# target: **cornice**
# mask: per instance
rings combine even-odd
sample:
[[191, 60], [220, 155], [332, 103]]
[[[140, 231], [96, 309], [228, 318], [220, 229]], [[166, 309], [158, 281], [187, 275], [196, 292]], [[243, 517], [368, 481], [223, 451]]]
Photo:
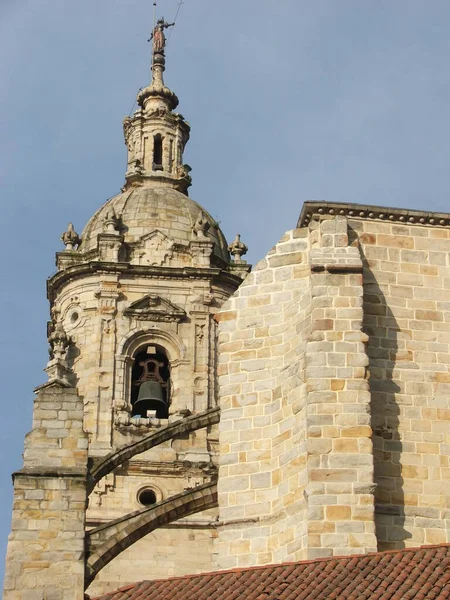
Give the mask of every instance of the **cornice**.
[[182, 280], [191, 279], [206, 279], [212, 281], [220, 280], [235, 289], [242, 283], [242, 278], [235, 275], [220, 268], [209, 268], [152, 266], [132, 265], [128, 263], [91, 262], [72, 266], [56, 273], [47, 280], [47, 296], [50, 302], [52, 303], [64, 284], [84, 277], [88, 277], [94, 274], [100, 273], [122, 275], [128, 278], [137, 277], [142, 277], [152, 279], [178, 279]]
[[450, 213], [445, 213], [431, 212], [388, 207], [384, 207], [351, 203], [335, 203], [323, 201], [307, 201], [304, 204], [297, 223], [297, 228], [307, 227], [313, 218], [320, 218], [327, 215], [341, 215], [353, 219], [373, 220], [413, 225], [423, 225], [437, 227], [446, 227], [450, 226]]

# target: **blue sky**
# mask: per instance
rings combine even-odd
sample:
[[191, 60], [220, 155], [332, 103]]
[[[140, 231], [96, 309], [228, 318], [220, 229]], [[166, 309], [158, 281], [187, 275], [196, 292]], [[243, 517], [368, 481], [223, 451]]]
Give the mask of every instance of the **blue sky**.
[[[193, 130], [184, 159], [192, 166], [193, 185], [190, 194], [216, 218], [230, 241], [238, 230], [249, 247], [249, 262], [258, 262], [287, 229], [294, 228], [303, 202], [308, 199], [354, 202], [449, 212], [450, 98], [450, 2], [440, 0], [185, 0], [167, 49], [166, 83], [180, 96], [180, 112], [190, 121]], [[59, 238], [70, 219], [79, 233], [96, 208], [121, 188], [126, 164], [121, 121], [131, 110], [138, 89], [148, 83], [150, 45], [146, 43], [152, 26], [152, 0], [0, 0], [0, 198], [2, 214], [0, 312], [0, 363], [3, 392], [0, 440], [0, 548], [3, 552], [9, 527], [12, 490], [10, 472], [21, 467], [24, 434], [31, 428], [33, 387], [45, 382], [47, 302], [44, 282], [54, 271], [54, 253], [63, 248]], [[178, 0], [159, 0], [157, 14], [173, 20]]]

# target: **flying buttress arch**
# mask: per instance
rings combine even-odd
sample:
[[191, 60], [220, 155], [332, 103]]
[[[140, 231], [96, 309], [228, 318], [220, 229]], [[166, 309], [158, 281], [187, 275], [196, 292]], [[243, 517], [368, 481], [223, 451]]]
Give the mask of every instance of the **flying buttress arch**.
[[88, 532], [86, 536], [86, 550], [87, 554], [86, 571], [86, 588], [90, 585], [100, 570], [123, 551], [152, 531], [179, 519], [198, 512], [217, 507], [217, 482], [210, 482], [194, 488], [155, 504], [148, 508], [142, 509], [98, 527]]
[[220, 419], [220, 409], [217, 407], [198, 414], [193, 415], [175, 422], [150, 434], [143, 439], [125, 446], [94, 462], [90, 469], [88, 478], [87, 491], [90, 495], [98, 481], [112, 471], [118, 466], [136, 455], [184, 433], [188, 433], [218, 423]]

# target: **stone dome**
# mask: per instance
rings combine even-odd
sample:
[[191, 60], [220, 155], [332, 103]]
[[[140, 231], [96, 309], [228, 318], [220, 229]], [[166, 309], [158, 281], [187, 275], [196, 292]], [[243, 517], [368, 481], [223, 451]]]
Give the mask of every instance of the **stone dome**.
[[214, 243], [213, 255], [225, 262], [229, 263], [229, 255], [226, 240], [216, 221], [197, 203], [184, 194], [172, 188], [164, 187], [143, 186], [128, 190], [108, 200], [90, 219], [82, 232], [79, 250], [84, 253], [97, 249], [97, 236], [104, 232], [104, 222], [107, 215], [113, 210], [120, 219], [121, 229], [126, 244], [131, 244], [137, 242], [148, 233], [158, 230], [169, 237], [177, 244], [188, 246], [193, 237], [193, 226], [201, 211], [210, 225], [207, 234], [208, 238]]

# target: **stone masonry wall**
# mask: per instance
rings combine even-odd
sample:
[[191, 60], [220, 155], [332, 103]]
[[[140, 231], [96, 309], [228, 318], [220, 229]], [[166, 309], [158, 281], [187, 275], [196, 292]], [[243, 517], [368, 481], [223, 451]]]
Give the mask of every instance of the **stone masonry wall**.
[[219, 314], [220, 348], [219, 381], [221, 393], [219, 496], [220, 517], [217, 550], [219, 569], [305, 558], [306, 535], [306, 438], [304, 369], [305, 333], [309, 325], [309, 284], [307, 258], [308, 241], [304, 232], [297, 230], [287, 233], [264, 260], [260, 262]]
[[434, 225], [407, 224], [350, 219], [351, 238], [360, 242], [364, 265], [364, 330], [369, 336], [368, 348], [370, 376], [371, 408], [374, 447], [376, 494], [376, 524], [379, 549], [387, 549], [450, 542], [449, 482], [450, 428], [450, 302], [448, 297], [450, 286], [450, 229]]
[[370, 420], [370, 399], [367, 367], [369, 362], [365, 345], [368, 339], [363, 330], [363, 310], [362, 263], [358, 247], [348, 247], [347, 218], [338, 216], [320, 221], [313, 221], [310, 228], [311, 306], [312, 327], [306, 343], [307, 430], [308, 498], [307, 526], [308, 530], [308, 558], [324, 556], [363, 553], [376, 550], [374, 518], [373, 478], [374, 474]]
[[55, 382], [40, 389], [35, 401], [32, 431], [26, 437], [23, 469], [14, 475], [14, 493], [12, 527], [7, 550], [6, 571], [3, 599], [11, 600], [84, 600], [84, 536], [86, 496], [87, 438], [83, 430], [83, 402], [74, 389]]
[[370, 420], [370, 398], [367, 379], [367, 335], [362, 332], [362, 263], [358, 248], [348, 246], [347, 219], [338, 217], [321, 222], [315, 221], [310, 230], [297, 230], [287, 234], [249, 276], [218, 316], [220, 324], [221, 463], [219, 477], [219, 514], [221, 521], [217, 546], [219, 568], [372, 551], [376, 549], [373, 490], [373, 463]]
[[[307, 214], [308, 227], [289, 233], [257, 267], [219, 313], [220, 347], [221, 462], [219, 482], [219, 512], [218, 567], [223, 568], [322, 556], [340, 555], [450, 541], [450, 517], [448, 495], [450, 440], [450, 303], [446, 297], [450, 284], [450, 229], [435, 225], [436, 220], [414, 218], [413, 226], [373, 218], [346, 218], [344, 210], [320, 209], [316, 215]], [[350, 216], [366, 212], [348, 209]]]

